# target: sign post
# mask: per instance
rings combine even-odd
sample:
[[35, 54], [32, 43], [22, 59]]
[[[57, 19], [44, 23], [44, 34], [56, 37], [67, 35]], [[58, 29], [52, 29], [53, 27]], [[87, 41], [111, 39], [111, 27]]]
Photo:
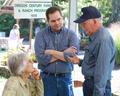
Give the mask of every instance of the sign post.
[[32, 35], [33, 23], [34, 20], [32, 18], [30, 21], [30, 32], [29, 36], [30, 46], [29, 48], [31, 49], [32, 37]]

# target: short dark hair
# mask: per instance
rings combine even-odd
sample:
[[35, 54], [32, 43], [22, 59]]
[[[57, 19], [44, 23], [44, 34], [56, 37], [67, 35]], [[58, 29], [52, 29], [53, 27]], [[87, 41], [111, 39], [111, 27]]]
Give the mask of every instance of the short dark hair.
[[46, 12], [46, 17], [48, 21], [49, 19], [49, 14], [52, 14], [57, 11], [62, 15], [60, 8], [56, 6], [55, 6], [48, 8]]

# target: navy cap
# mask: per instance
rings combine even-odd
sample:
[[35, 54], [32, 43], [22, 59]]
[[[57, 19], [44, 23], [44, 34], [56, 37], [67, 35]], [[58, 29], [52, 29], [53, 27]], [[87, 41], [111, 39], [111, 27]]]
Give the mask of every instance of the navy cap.
[[89, 19], [91, 19], [100, 18], [101, 16], [101, 14], [98, 10], [98, 9], [92, 6], [88, 6], [90, 7], [83, 7], [81, 10], [83, 14], [84, 15], [82, 15], [77, 19], [73, 22], [77, 23], [82, 23]]

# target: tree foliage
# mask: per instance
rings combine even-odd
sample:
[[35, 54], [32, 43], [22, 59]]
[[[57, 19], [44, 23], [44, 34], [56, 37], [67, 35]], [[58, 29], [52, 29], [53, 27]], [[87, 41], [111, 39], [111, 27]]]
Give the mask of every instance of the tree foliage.
[[[109, 19], [111, 15], [112, 11], [111, 12], [112, 8], [111, 10], [112, 6], [112, 1], [110, 0], [77, 0], [77, 13], [78, 17], [81, 13], [80, 12], [82, 7], [89, 6], [94, 6], [98, 8], [102, 14], [103, 20], [103, 24], [107, 26], [108, 24], [109, 26]], [[71, 0], [53, 0], [57, 2], [55, 2], [56, 5], [61, 7], [63, 12], [64, 16], [67, 16], [68, 18], [69, 13], [68, 15], [69, 11], [69, 2], [67, 2]]]
[[[116, 21], [120, 20], [120, 5], [119, 0], [77, 0], [77, 16], [80, 16], [81, 13], [80, 12], [81, 8], [86, 6], [90, 6], [90, 5], [94, 6], [98, 8], [102, 14], [103, 19], [103, 23], [105, 26], [110, 25], [108, 24], [112, 21]], [[7, 37], [9, 35], [9, 31], [10, 31], [12, 27], [15, 22], [15, 20], [13, 16], [9, 14], [4, 14], [0, 16], [0, 31], [2, 31], [6, 32]], [[53, 5], [57, 5], [58, 6], [62, 9], [63, 17], [65, 17], [69, 18], [69, 4], [70, 0], [53, 0]], [[20, 25], [22, 29], [21, 30], [21, 35], [23, 36], [24, 34], [28, 35], [29, 31], [29, 22], [25, 21], [28, 23], [21, 22], [21, 25]], [[25, 27], [27, 24], [28, 26], [25, 29]], [[113, 9], [112, 7], [113, 5]], [[110, 18], [111, 16], [111, 20]]]
[[2, 32], [6, 32], [6, 36], [8, 36], [10, 31], [15, 23], [16, 21], [12, 15], [8, 14], [2, 14], [0, 17], [0, 31]]

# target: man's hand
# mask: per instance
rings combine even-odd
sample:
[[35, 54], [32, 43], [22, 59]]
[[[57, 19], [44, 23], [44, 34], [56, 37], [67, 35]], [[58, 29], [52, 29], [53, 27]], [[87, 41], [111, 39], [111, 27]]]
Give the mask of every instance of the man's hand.
[[32, 73], [31, 73], [35, 80], [39, 80], [40, 79], [40, 75], [37, 69], [35, 67]]
[[80, 63], [80, 59], [78, 57], [74, 56], [75, 57], [68, 57], [68, 61], [69, 61], [75, 64], [79, 64]]
[[70, 47], [65, 50], [64, 51], [64, 52], [72, 54], [74, 56], [77, 52], [77, 47], [76, 49], [73, 45], [72, 47]]

